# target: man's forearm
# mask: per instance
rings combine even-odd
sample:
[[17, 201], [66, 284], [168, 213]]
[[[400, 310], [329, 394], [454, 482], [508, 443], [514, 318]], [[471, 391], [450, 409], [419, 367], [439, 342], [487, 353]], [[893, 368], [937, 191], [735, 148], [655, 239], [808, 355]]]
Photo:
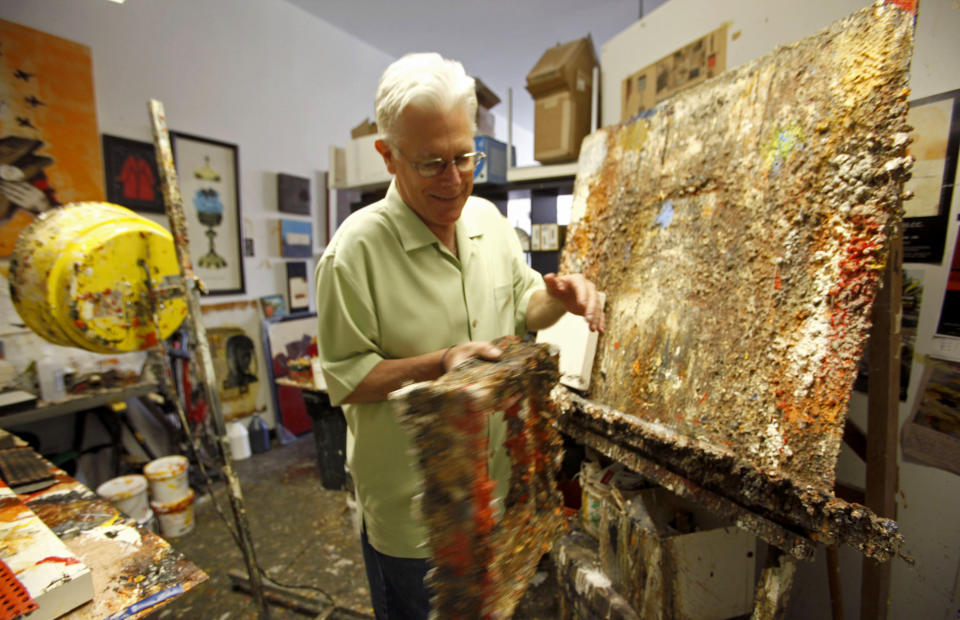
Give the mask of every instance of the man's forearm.
[[373, 368], [351, 394], [345, 398], [343, 402], [352, 404], [361, 403], [377, 402], [386, 400], [389, 393], [401, 387], [404, 383], [432, 380], [441, 376], [444, 371], [442, 360], [445, 349], [409, 358], [382, 360]]
[[550, 296], [546, 291], [541, 289], [536, 291], [532, 294], [528, 303], [526, 315], [526, 327], [528, 331], [537, 331], [549, 327], [558, 321], [566, 311], [562, 302]]

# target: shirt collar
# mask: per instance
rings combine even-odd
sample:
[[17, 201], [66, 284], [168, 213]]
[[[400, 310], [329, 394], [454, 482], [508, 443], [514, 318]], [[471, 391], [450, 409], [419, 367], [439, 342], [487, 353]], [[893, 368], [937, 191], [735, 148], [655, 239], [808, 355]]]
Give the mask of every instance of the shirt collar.
[[[396, 228], [402, 245], [405, 251], [409, 252], [434, 243], [440, 245], [438, 238], [424, 223], [413, 209], [408, 206], [401, 197], [394, 178], [391, 182], [386, 194], [389, 216]], [[454, 226], [462, 259], [469, 250], [468, 239], [482, 235], [482, 229], [470, 214], [465, 204], [463, 213]]]

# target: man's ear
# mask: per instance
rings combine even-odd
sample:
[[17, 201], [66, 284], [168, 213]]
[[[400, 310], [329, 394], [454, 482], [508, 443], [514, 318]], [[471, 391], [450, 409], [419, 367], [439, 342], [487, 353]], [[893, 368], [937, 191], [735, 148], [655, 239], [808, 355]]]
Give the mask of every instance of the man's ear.
[[385, 163], [387, 169], [390, 174], [396, 174], [396, 161], [388, 144], [382, 139], [375, 140], [375, 147], [382, 157]]

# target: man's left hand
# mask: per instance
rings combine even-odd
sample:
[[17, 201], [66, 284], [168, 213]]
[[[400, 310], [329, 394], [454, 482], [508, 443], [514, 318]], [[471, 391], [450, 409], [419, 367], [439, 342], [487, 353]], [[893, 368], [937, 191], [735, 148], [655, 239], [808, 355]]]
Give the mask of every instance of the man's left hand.
[[577, 315], [584, 316], [592, 331], [604, 332], [605, 320], [598, 293], [595, 284], [581, 274], [558, 275], [551, 273], [544, 275], [547, 294], [562, 304], [566, 311]]

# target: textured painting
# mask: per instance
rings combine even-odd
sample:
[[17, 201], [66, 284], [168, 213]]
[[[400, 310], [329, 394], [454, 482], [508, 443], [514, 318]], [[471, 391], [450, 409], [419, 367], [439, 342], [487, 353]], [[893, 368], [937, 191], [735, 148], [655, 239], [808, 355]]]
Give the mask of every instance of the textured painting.
[[19, 235], [40, 213], [59, 205], [79, 201], [101, 201], [104, 197], [103, 170], [97, 124], [90, 49], [86, 46], [0, 19], [0, 168], [0, 258], [9, 257]]
[[586, 273], [607, 295], [607, 330], [600, 340], [588, 398], [683, 436], [696, 437], [772, 476], [787, 477], [802, 487], [831, 493], [848, 399], [869, 327], [870, 310], [899, 216], [902, 182], [908, 171], [907, 83], [915, 15], [896, 3], [877, 3], [800, 42], [786, 46], [667, 101], [633, 121], [596, 132], [583, 142], [562, 271]]

